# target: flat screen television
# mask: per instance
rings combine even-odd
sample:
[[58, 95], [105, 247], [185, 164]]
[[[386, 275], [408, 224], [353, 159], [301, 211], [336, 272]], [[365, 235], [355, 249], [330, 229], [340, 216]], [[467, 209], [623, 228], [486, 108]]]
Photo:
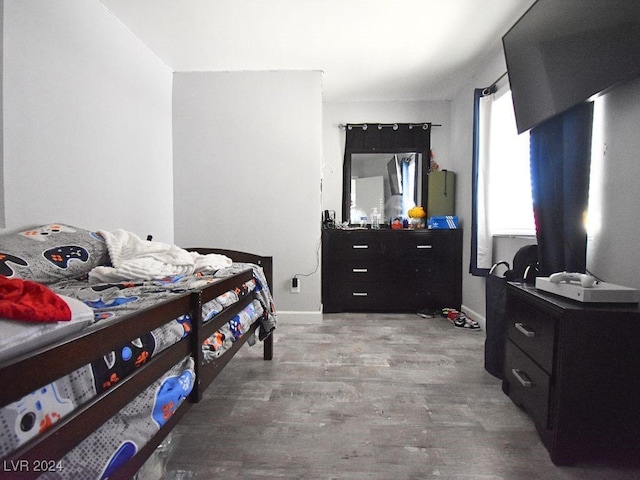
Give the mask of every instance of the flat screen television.
[[518, 131], [521, 133], [574, 106], [608, 90], [621, 83], [640, 77], [640, 0], [537, 0], [502, 38]]

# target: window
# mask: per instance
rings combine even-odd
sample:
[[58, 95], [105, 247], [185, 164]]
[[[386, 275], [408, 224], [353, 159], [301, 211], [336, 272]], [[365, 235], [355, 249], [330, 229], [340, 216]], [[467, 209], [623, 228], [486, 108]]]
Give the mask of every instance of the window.
[[510, 90], [501, 95], [497, 92], [490, 113], [488, 180], [487, 184], [488, 208], [487, 217], [489, 225], [489, 230], [492, 235], [535, 235], [535, 226], [532, 203], [529, 156], [529, 132], [517, 134], [516, 126]]
[[531, 190], [529, 153], [529, 136], [528, 131], [518, 136], [510, 92], [507, 85], [501, 87], [494, 86], [475, 90], [474, 117], [473, 188], [472, 223], [472, 247], [470, 272], [475, 275], [486, 275], [493, 264], [492, 249], [493, 235], [536, 235]]

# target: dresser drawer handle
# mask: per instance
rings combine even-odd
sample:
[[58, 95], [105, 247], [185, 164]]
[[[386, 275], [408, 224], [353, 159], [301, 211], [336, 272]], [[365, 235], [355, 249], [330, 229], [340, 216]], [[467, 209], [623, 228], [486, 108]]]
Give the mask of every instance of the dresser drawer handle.
[[355, 244], [351, 247], [354, 249], [368, 249], [368, 245], [366, 244]]
[[419, 249], [431, 249], [433, 248], [432, 245], [416, 245], [416, 248]]
[[367, 273], [368, 271], [368, 269], [366, 268], [353, 268], [352, 271], [354, 273]]
[[535, 337], [535, 331], [529, 330], [520, 322], [516, 322], [514, 325], [516, 329], [522, 333], [524, 335], [529, 338], [531, 338]]
[[368, 296], [367, 292], [354, 292], [351, 294], [355, 297], [364, 297]]
[[524, 373], [519, 370], [514, 368], [513, 370], [512, 368], [512, 373], [518, 381], [523, 387], [528, 388], [532, 387], [532, 383], [528, 378], [525, 373]]

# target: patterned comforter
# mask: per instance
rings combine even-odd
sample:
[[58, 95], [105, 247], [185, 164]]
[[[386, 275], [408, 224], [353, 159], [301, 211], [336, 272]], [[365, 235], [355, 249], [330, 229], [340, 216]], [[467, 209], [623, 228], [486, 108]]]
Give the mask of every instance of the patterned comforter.
[[[254, 264], [235, 263], [214, 273], [184, 276], [176, 275], [157, 280], [107, 283], [89, 283], [86, 278], [59, 281], [48, 286], [57, 293], [78, 300], [94, 309], [94, 324], [101, 324], [169, 299], [189, 291], [199, 290], [224, 278], [247, 269], [253, 269], [253, 279], [232, 291], [226, 292], [203, 306], [203, 318], [206, 322], [227, 307], [248, 295], [254, 295], [253, 301], [206, 341], [202, 348], [207, 361], [218, 357], [248, 330], [255, 321], [260, 321], [261, 339], [276, 326], [275, 309], [262, 269]], [[0, 457], [4, 457], [97, 395], [107, 390], [134, 371], [152, 357], [189, 334], [192, 320], [186, 314], [126, 344], [97, 360], [1, 409], [0, 414]], [[48, 478], [106, 478], [115, 468], [124, 463], [144, 445], [188, 395], [193, 387], [195, 376], [192, 359], [186, 358], [144, 391], [117, 415], [73, 450], [59, 463], [60, 469], [50, 473]]]

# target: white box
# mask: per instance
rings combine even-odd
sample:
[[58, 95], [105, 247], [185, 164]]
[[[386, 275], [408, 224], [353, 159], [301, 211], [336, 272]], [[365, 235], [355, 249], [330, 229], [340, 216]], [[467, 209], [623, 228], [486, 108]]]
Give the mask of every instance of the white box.
[[636, 289], [603, 282], [599, 282], [591, 287], [582, 287], [579, 282], [564, 282], [554, 283], [550, 282], [548, 277], [536, 277], [535, 287], [540, 290], [558, 295], [570, 299], [587, 303], [640, 303], [640, 291]]

